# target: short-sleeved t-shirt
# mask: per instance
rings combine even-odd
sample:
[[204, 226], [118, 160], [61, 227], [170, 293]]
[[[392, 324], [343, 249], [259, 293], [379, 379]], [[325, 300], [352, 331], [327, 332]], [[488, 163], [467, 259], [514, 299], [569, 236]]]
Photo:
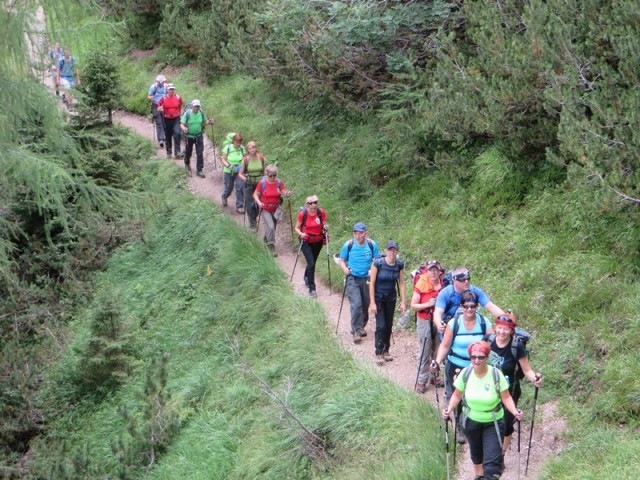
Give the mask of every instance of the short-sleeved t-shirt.
[[[458, 331], [452, 342], [451, 347], [447, 359], [454, 364], [460, 367], [465, 367], [469, 365], [470, 361], [468, 353], [468, 347], [473, 343], [482, 340], [484, 336], [481, 326], [481, 317], [479, 313], [476, 313], [476, 321], [472, 330], [468, 331], [465, 327], [462, 315], [455, 317], [446, 324], [453, 331], [455, 331], [455, 323], [460, 322]], [[493, 326], [492, 322], [485, 317], [486, 328], [485, 333]]]
[[183, 102], [182, 97], [178, 95], [168, 96], [164, 97], [159, 100], [158, 105], [164, 107], [164, 118], [171, 120], [176, 119], [180, 117]]
[[397, 298], [396, 287], [399, 277], [400, 271], [404, 269], [404, 262], [396, 259], [396, 264], [392, 266], [387, 263], [384, 257], [373, 260], [373, 264], [377, 269], [377, 273], [375, 281], [374, 295], [376, 300], [383, 301], [392, 301]]
[[[460, 306], [462, 293], [456, 292], [453, 285], [449, 285], [442, 289], [438, 295], [436, 302], [436, 308], [440, 308], [444, 310], [443, 317], [446, 318], [455, 316], [457, 310]], [[485, 306], [490, 303], [490, 299], [486, 294], [486, 293], [479, 288], [473, 285], [472, 284], [468, 290], [473, 292], [478, 296], [478, 300], [481, 306]]]
[[284, 183], [278, 179], [273, 183], [269, 183], [265, 177], [257, 186], [258, 195], [261, 201], [264, 203], [263, 210], [273, 213], [275, 212], [280, 204], [281, 196], [280, 192], [285, 189]]
[[307, 212], [307, 217], [304, 224], [302, 224], [304, 217], [305, 210], [304, 209], [297, 215], [297, 222], [301, 222], [300, 230], [308, 235], [305, 238], [305, 242], [310, 243], [315, 243], [322, 242], [324, 239], [322, 229], [327, 220], [326, 212], [322, 209], [318, 208], [313, 216], [310, 212]]
[[[243, 156], [244, 169], [244, 173], [247, 177], [247, 183], [254, 184], [254, 185], [258, 183], [264, 174], [264, 157], [262, 154], [258, 153], [256, 158], [252, 158], [248, 155]], [[229, 160], [228, 156], [226, 160]]]
[[244, 146], [240, 145], [237, 149], [233, 144], [229, 144], [223, 148], [223, 153], [226, 157], [227, 162], [232, 165], [238, 165], [242, 162], [244, 157], [246, 154], [246, 150]]
[[516, 364], [522, 358], [526, 356], [526, 351], [524, 345], [519, 340], [516, 344], [516, 354], [517, 358], [513, 358], [513, 353], [511, 347], [511, 340], [506, 346], [502, 348], [499, 347], [494, 339], [490, 344], [491, 350], [497, 354], [500, 358], [499, 368], [505, 376], [509, 378], [508, 382], [511, 383], [514, 379]]
[[187, 135], [191, 137], [196, 137], [201, 134], [202, 134], [206, 120], [206, 117], [203, 111], [201, 109], [196, 113], [192, 110], [187, 110], [182, 116], [180, 122], [188, 127], [188, 131]]
[[[470, 374], [466, 386], [464, 380], [464, 370], [460, 373], [454, 382], [454, 387], [463, 392], [465, 400], [469, 408], [467, 415], [472, 420], [483, 423], [493, 422], [493, 412], [502, 401], [496, 390], [494, 375], [492, 371], [494, 367], [488, 366], [488, 371], [482, 378], [478, 378], [473, 370]], [[498, 369], [500, 388], [500, 393], [508, 389], [508, 384], [503, 374]], [[500, 408], [496, 413], [496, 420], [504, 418], [504, 409]]]
[[166, 96], [167, 88], [167, 83], [165, 82], [159, 84], [156, 82], [150, 86], [148, 94], [153, 96], [152, 102], [157, 105], [160, 99]]
[[[353, 239], [351, 250], [349, 252], [349, 245], [352, 240], [346, 241], [340, 252], [340, 256], [346, 263], [347, 267], [351, 269], [351, 274], [354, 276], [363, 278], [368, 276], [371, 265], [374, 258], [379, 256], [379, 249], [377, 243], [370, 239], [365, 239], [364, 245], [359, 245], [355, 239]], [[371, 242], [371, 246], [370, 248], [369, 242]]]
[[60, 74], [60, 77], [66, 80], [70, 81], [74, 81], [75, 77], [75, 70], [77, 63], [76, 57], [72, 56], [68, 60], [63, 57], [59, 58], [58, 65], [59, 70]]

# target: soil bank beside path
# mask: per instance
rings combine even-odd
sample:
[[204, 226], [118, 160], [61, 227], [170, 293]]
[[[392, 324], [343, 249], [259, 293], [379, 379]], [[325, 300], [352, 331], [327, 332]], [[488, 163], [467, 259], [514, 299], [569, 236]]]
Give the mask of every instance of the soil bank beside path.
[[[515, 480], [519, 478], [534, 480], [539, 478], [541, 466], [547, 456], [557, 454], [564, 446], [561, 436], [565, 429], [564, 419], [557, 412], [557, 401], [537, 405], [532, 446], [529, 461], [528, 476], [524, 476], [531, 422], [531, 412], [526, 410], [521, 440], [520, 467], [520, 477], [518, 473], [517, 432], [511, 447], [505, 458], [506, 468], [501, 480]], [[361, 361], [407, 390], [414, 390], [418, 347], [418, 342], [412, 331], [394, 331], [390, 352], [394, 359], [380, 368], [374, 364], [374, 334], [375, 322], [370, 322], [367, 328], [368, 334], [359, 345], [353, 344], [350, 332], [349, 308], [347, 299], [345, 299], [337, 335], [344, 348]], [[223, 190], [222, 172], [219, 152], [205, 135], [204, 144], [204, 172], [207, 178], [192, 177], [188, 178], [188, 188], [194, 194], [209, 199], [240, 225], [244, 224], [244, 216], [235, 211], [235, 191], [230, 198], [228, 207], [222, 207], [221, 197]], [[290, 276], [294, 266], [297, 251], [292, 245], [290, 226], [286, 220], [277, 228], [276, 239], [277, 261], [284, 273]], [[328, 319], [336, 326], [343, 291], [339, 281], [342, 277], [340, 270], [334, 270], [336, 281], [330, 296], [328, 287], [317, 281], [317, 300], [323, 305]], [[114, 114], [114, 121], [129, 128], [150, 141], [154, 141], [153, 126], [146, 117], [121, 111]], [[457, 480], [472, 480], [474, 476], [471, 462], [465, 447], [460, 447], [457, 452], [458, 466]], [[302, 279], [304, 268], [304, 259], [301, 254], [292, 284], [295, 294], [307, 296], [308, 292]], [[183, 161], [166, 159], [165, 148], [157, 148], [158, 161], [174, 162], [183, 169]], [[422, 397], [436, 406], [435, 390], [431, 386]], [[190, 162], [195, 173], [195, 151]], [[325, 261], [325, 249], [317, 261]], [[280, 172], [282, 177], [286, 185], [286, 172]], [[439, 393], [441, 405], [443, 401], [443, 389]], [[533, 388], [528, 383], [522, 388]], [[330, 224], [331, 212], [327, 212]]]

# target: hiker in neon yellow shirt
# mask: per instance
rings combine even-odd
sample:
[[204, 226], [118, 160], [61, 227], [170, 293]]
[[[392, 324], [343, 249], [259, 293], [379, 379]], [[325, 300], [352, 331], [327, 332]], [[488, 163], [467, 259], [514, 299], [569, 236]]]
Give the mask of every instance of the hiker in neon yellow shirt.
[[441, 413], [446, 422], [459, 403], [463, 402], [463, 413], [458, 420], [467, 439], [470, 454], [476, 478], [495, 479], [500, 478], [503, 470], [503, 458], [502, 445], [505, 432], [504, 413], [503, 404], [519, 422], [523, 417], [522, 411], [518, 410], [509, 392], [508, 383], [500, 370], [486, 363], [491, 351], [490, 345], [485, 341], [478, 341], [467, 347], [472, 364], [461, 371], [454, 383], [455, 389], [446, 408]]

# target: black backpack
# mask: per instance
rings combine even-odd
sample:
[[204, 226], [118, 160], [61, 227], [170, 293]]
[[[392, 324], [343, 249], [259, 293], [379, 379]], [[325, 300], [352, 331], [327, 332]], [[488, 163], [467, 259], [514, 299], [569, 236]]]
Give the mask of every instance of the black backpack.
[[[527, 349], [527, 345], [528, 341], [532, 338], [532, 335], [526, 331], [518, 327], [517, 326], [512, 336], [511, 345], [511, 352], [512, 356], [516, 362], [515, 373], [515, 377], [518, 382], [524, 378], [524, 372], [519, 368], [519, 364], [517, 356], [517, 350], [518, 342], [521, 342], [528, 358], [529, 354], [529, 350]], [[487, 338], [488, 343], [492, 344], [496, 337], [496, 333], [491, 333]]]

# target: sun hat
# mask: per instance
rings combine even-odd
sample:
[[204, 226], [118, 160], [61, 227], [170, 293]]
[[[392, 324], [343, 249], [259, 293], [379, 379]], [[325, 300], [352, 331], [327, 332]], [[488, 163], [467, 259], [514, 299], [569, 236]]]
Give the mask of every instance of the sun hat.
[[200, 106], [201, 104], [200, 100], [196, 99], [194, 101], [193, 99], [192, 106], [194, 107], [196, 106]]
[[160, 75], [157, 76], [156, 79], [157, 82], [161, 82], [161, 83], [166, 81], [166, 80], [165, 76], [160, 74]]

